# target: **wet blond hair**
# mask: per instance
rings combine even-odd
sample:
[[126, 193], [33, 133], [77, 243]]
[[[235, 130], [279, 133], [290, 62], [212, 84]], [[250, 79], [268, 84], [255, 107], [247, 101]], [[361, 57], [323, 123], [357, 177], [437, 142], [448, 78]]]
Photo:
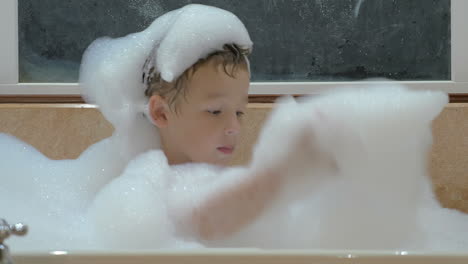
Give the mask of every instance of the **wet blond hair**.
[[190, 78], [196, 71], [200, 67], [208, 63], [213, 62], [215, 67], [222, 65], [222, 68], [227, 75], [234, 78], [238, 69], [249, 71], [249, 63], [247, 57], [250, 53], [250, 50], [242, 48], [235, 44], [225, 44], [222, 50], [216, 51], [210, 54], [206, 57], [198, 60], [197, 62], [187, 69], [175, 80], [171, 82], [168, 82], [162, 79], [159, 72], [155, 72], [154, 68], [149, 69], [147, 76], [143, 75], [143, 79], [147, 78], [146, 80], [147, 86], [144, 94], [148, 97], [155, 95], [159, 95], [167, 100], [170, 108], [177, 111], [177, 103], [181, 96], [185, 97], [187, 87], [187, 83]]

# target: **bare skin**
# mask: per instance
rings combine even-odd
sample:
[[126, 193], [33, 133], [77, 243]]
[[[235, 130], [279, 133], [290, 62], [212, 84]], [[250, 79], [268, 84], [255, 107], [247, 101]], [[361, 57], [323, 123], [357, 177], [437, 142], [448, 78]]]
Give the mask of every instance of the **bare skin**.
[[257, 218], [268, 206], [276, 196], [281, 186], [281, 175], [272, 171], [262, 171], [248, 177], [242, 182], [234, 186], [228, 186], [224, 189], [211, 194], [207, 199], [192, 211], [191, 219], [194, 229], [198, 233], [199, 237], [205, 240], [219, 239], [230, 235], [234, 233]]
[[[238, 69], [235, 74], [234, 78], [229, 76], [222, 70], [221, 66], [217, 67], [211, 63], [207, 63], [199, 68], [189, 80], [187, 89], [186, 98], [178, 101], [176, 112], [170, 108], [165, 98], [154, 94], [150, 99], [150, 114], [160, 131], [163, 150], [167, 157], [170, 165], [195, 162], [222, 165], [227, 165], [238, 142], [242, 118], [247, 104], [249, 81], [249, 75], [246, 70]], [[285, 166], [284, 162], [273, 168], [266, 168], [241, 177], [236, 183], [218, 188], [199, 203], [190, 208], [183, 209], [190, 211], [183, 214], [186, 219], [175, 219], [175, 223], [183, 223], [191, 226], [187, 227], [201, 239], [208, 240], [223, 238], [232, 234], [251, 222], [264, 211], [277, 195], [282, 183], [282, 176]]]

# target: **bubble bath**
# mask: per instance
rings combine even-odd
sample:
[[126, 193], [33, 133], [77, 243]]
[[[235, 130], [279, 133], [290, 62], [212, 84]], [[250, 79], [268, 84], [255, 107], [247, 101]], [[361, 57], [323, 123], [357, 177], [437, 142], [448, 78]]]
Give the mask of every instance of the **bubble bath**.
[[[158, 131], [143, 115], [145, 103], [144, 90], [141, 80], [142, 66], [156, 46], [159, 50], [155, 64], [165, 79], [172, 80], [196, 60], [228, 41], [239, 43], [251, 48], [252, 44], [244, 27], [236, 17], [225, 11], [198, 5], [192, 5], [163, 15], [145, 31], [117, 39], [103, 38], [94, 42], [84, 55], [80, 78], [86, 100], [99, 105], [102, 113], [116, 127], [113, 136], [90, 147], [76, 160], [51, 161], [32, 147], [8, 135], [0, 135], [0, 159], [2, 170], [0, 190], [0, 205], [2, 216], [12, 222], [24, 221], [30, 225], [31, 231], [27, 238], [12, 238], [8, 244], [17, 251], [154, 249], [159, 248], [239, 247], [325, 249], [370, 249], [460, 251], [468, 249], [468, 238], [462, 235], [468, 228], [468, 215], [442, 208], [435, 199], [427, 173], [426, 156], [432, 141], [430, 124], [447, 103], [447, 96], [441, 92], [409, 90], [396, 84], [380, 85], [358, 88], [343, 87], [317, 97], [294, 100], [286, 96], [278, 102], [262, 131], [254, 150], [253, 161], [248, 167], [223, 169], [209, 165], [193, 164], [170, 166], [159, 147]], [[264, 167], [286, 157], [291, 163], [285, 186], [277, 199], [258, 219], [226, 240], [200, 241], [188, 231], [171, 221], [173, 215], [184, 214], [183, 206], [174, 206], [193, 202], [222, 185], [234, 184], [247, 171]], [[214, 24], [208, 19], [191, 24], [194, 12], [201, 12], [221, 23]], [[291, 152], [291, 143], [295, 137], [302, 137], [308, 147]], [[178, 52], [189, 48], [174, 43], [186, 43], [184, 36], [201, 48], [187, 52]], [[215, 32], [219, 38], [214, 39], [206, 32]], [[182, 27], [188, 23], [193, 27]], [[201, 27], [208, 31], [197, 31]]]

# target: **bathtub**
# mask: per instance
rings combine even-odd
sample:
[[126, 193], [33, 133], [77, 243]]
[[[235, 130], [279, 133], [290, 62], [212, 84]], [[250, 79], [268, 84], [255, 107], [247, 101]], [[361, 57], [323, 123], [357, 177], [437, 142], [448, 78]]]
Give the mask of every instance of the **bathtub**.
[[[468, 252], [450, 253], [391, 251], [356, 251], [342, 250], [338, 251], [296, 250], [221, 249], [187, 250], [182, 251], [168, 250], [113, 252], [67, 252], [58, 250], [50, 252], [22, 251], [11, 247], [11, 253], [15, 263], [146, 263], [154, 262], [169, 263], [328, 263], [468, 263]], [[113, 128], [93, 105], [83, 104], [0, 104], [0, 132], [11, 134], [32, 145], [51, 159], [74, 159], [90, 145], [112, 134]], [[433, 124], [434, 142], [429, 170], [433, 181], [433, 187], [440, 201], [445, 207], [454, 208], [468, 213], [468, 183], [466, 179], [468, 168], [468, 138], [465, 133], [468, 129], [468, 104], [459, 103], [448, 105]], [[247, 118], [244, 123], [245, 132], [235, 157], [235, 164], [245, 164], [250, 158], [251, 147], [255, 141], [265, 118], [271, 109], [271, 104], [249, 104]], [[75, 133], [79, 129], [81, 133]], [[33, 130], [37, 133], [29, 133]]]
[[300, 264], [304, 263], [311, 264], [317, 263], [322, 264], [341, 264], [350, 263], [373, 264], [377, 263], [382, 264], [398, 263], [419, 264], [453, 264], [457, 263], [464, 264], [468, 263], [468, 253], [462, 254], [432, 254], [428, 252], [409, 252], [363, 251], [317, 251], [309, 250], [305, 251], [293, 250], [277, 250], [273, 251], [250, 249], [227, 249], [215, 250], [210, 249], [201, 251], [155, 251], [133, 252], [120, 252], [116, 253], [106, 252], [85, 252], [67, 253], [62, 251], [58, 251], [49, 253], [23, 253], [14, 255], [13, 260], [19, 264], [54, 264], [65, 263], [69, 264], [94, 263], [102, 264], [107, 263], [117, 264], [130, 263], [136, 264], [145, 263], [168, 263], [175, 264], [222, 263], [226, 264], [253, 263], [260, 264], [264, 263], [275, 264]]

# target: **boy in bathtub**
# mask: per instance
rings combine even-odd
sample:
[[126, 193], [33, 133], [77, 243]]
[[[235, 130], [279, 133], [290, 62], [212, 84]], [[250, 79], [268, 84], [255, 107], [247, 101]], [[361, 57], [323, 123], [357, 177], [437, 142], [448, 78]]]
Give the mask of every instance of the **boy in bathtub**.
[[[157, 73], [152, 80], [146, 92], [149, 98], [149, 114], [154, 123], [159, 129], [163, 151], [168, 160], [169, 165], [175, 165], [189, 163], [202, 163], [226, 166], [231, 161], [232, 155], [238, 143], [241, 130], [241, 123], [247, 106], [250, 75], [246, 56], [249, 51], [241, 48], [235, 44], [225, 44], [221, 50], [211, 53], [205, 58], [198, 61], [184, 72], [181, 76], [171, 83], [164, 81]], [[239, 176], [242, 180], [236, 183], [214, 191], [209, 198], [192, 208], [187, 208], [192, 212], [188, 214], [188, 223], [201, 239], [210, 239], [224, 237], [234, 232], [254, 219], [271, 202], [281, 185], [281, 178], [285, 173], [284, 169], [288, 166], [285, 161], [279, 161], [275, 166], [254, 172], [247, 176]]]
[[[143, 155], [157, 157], [147, 159], [146, 164], [152, 161], [160, 167], [153, 168], [156, 172], [146, 176], [129, 172], [133, 168], [146, 165], [137, 161], [130, 164], [124, 174], [105, 187], [98, 196], [91, 210], [99, 229], [107, 226], [117, 218], [128, 217], [120, 225], [114, 223], [105, 233], [125, 232], [134, 233], [136, 229], [128, 230], [128, 222], [135, 221], [140, 225], [169, 230], [185, 238], [201, 241], [225, 238], [246, 226], [259, 216], [272, 202], [282, 187], [293, 157], [288, 154], [307, 146], [303, 137], [291, 135], [291, 142], [284, 140], [284, 151], [268, 157], [269, 161], [250, 168], [221, 168], [228, 165], [239, 141], [242, 119], [247, 107], [250, 72], [247, 56], [250, 52], [252, 45], [247, 32], [238, 18], [224, 10], [198, 5], [190, 5], [181, 9], [182, 13], [173, 22], [172, 30], [177, 31], [177, 25], [185, 30], [189, 23], [184, 19], [183, 12], [203, 18], [202, 13], [220, 13], [222, 17], [231, 16], [227, 30], [231, 29], [237, 24], [244, 29], [234, 31], [231, 36], [212, 28], [212, 39], [203, 37], [199, 40], [195, 37], [191, 38], [192, 44], [171, 52], [167, 52], [185, 40], [179, 39], [165, 47], [165, 39], [171, 39], [170, 32], [161, 38], [161, 43], [153, 44], [158, 51], [153, 48], [143, 67], [143, 81], [148, 103], [146, 117], [159, 129], [161, 149]], [[158, 65], [168, 53], [172, 57], [182, 56], [177, 65], [186, 64], [178, 74], [167, 70], [167, 64]], [[132, 205], [130, 193], [140, 196], [149, 192], [158, 193], [158, 198], [148, 196]], [[135, 204], [147, 212], [155, 208], [161, 208], [143, 216], [134, 208]], [[202, 34], [208, 34], [208, 29], [216, 20], [202, 26]], [[148, 189], [147, 182], [152, 182], [159, 187]], [[119, 206], [109, 207], [108, 200], [113, 200]], [[195, 58], [194, 63], [186, 63], [187, 56]], [[165, 237], [161, 233], [156, 232], [152, 237]], [[137, 177], [144, 178], [139, 183], [135, 183]], [[167, 218], [160, 220], [166, 210]], [[199, 50], [192, 51], [192, 46], [196, 46]], [[196, 27], [191, 34], [197, 34]], [[196, 164], [210, 164], [201, 167]], [[147, 228], [141, 237], [147, 235]], [[167, 19], [163, 16], [157, 20]], [[107, 240], [117, 239], [112, 237]]]

